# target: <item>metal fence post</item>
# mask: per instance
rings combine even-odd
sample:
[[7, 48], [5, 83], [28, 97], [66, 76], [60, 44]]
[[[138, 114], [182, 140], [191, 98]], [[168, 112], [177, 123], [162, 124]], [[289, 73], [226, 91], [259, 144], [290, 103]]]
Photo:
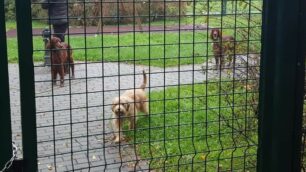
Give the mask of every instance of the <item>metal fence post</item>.
[[19, 64], [20, 80], [21, 109], [22, 131], [23, 155], [24, 159], [23, 166], [23, 170], [26, 172], [30, 172], [37, 171], [37, 149], [36, 120], [35, 99], [34, 76], [33, 53], [32, 30], [31, 7], [31, 0], [15, 0], [16, 6], [17, 31], [18, 41]]
[[222, 16], [225, 16], [227, 13], [227, 0], [222, 0], [222, 11], [221, 12]]
[[50, 58], [50, 52], [51, 51], [47, 50], [46, 46], [48, 42], [50, 37], [51, 37], [51, 30], [50, 32], [49, 28], [45, 28], [42, 32], [42, 35], [45, 49], [44, 54], [44, 64], [45, 66], [49, 66], [51, 65]]
[[11, 127], [10, 108], [9, 87], [8, 67], [7, 54], [6, 30], [5, 24], [5, 20], [4, 1], [0, 1], [0, 22], [0, 36], [0, 82], [1, 80], [0, 89], [0, 109], [1, 113], [0, 118], [0, 127], [1, 125], [0, 134], [1, 141], [0, 152], [0, 169], [1, 171], [4, 165], [12, 156], [12, 142]]
[[258, 171], [267, 171], [271, 172], [288, 171], [300, 171], [300, 150], [302, 122], [304, 70], [304, 66], [305, 34], [305, 17], [303, 13], [305, 13], [305, 2], [301, 1], [271, 0], [264, 0], [263, 23], [263, 31], [261, 69], [260, 100], [259, 135], [258, 164]]

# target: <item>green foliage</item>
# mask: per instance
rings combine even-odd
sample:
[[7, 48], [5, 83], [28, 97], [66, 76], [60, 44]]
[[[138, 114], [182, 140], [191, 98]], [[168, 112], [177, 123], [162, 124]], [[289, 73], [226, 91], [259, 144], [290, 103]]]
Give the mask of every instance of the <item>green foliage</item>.
[[16, 15], [15, 14], [15, 0], [5, 0], [5, 16], [6, 20], [15, 20]]
[[[137, 13], [133, 14], [135, 10], [141, 18], [142, 22], [149, 21], [149, 11], [152, 17], [151, 20], [158, 19], [164, 19], [161, 17], [155, 17], [164, 15], [164, 11], [166, 11], [166, 15], [171, 16], [178, 16], [180, 10], [183, 16], [186, 12], [186, 3], [184, 2], [180, 3], [179, 1], [175, 2], [169, 2], [165, 4], [159, 0], [152, 0], [150, 5], [147, 1], [139, 0], [135, 0], [136, 4], [128, 3], [123, 3], [123, 7], [121, 4], [117, 4], [118, 1], [112, 0], [104, 1], [102, 5], [99, 1], [89, 0], [92, 2], [90, 3], [77, 0], [71, 0], [68, 6], [69, 16], [70, 20], [69, 21], [70, 25], [84, 25], [84, 18], [86, 18], [86, 26], [96, 26], [100, 20], [101, 11], [103, 11], [106, 18], [102, 19], [104, 24], [115, 24], [119, 22], [122, 23], [134, 23], [133, 15], [137, 18]], [[47, 11], [42, 9], [40, 4], [32, 4], [32, 18], [47, 18]], [[11, 13], [12, 13], [12, 9], [8, 9]], [[131, 16], [127, 18], [122, 16]], [[119, 20], [117, 19], [119, 14]], [[8, 0], [13, 1], [14, 0]]]
[[[48, 14], [47, 10], [43, 9], [42, 10], [41, 4], [33, 4], [31, 5], [32, 13], [32, 19], [39, 19], [46, 18], [46, 19], [48, 18]], [[47, 21], [40, 20], [40, 22], [48, 23], [47, 22]]]

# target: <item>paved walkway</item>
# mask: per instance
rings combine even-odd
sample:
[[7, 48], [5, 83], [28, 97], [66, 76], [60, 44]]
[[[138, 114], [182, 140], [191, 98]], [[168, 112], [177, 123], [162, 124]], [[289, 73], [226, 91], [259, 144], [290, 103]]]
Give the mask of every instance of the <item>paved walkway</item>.
[[[93, 63], [91, 64], [80, 64], [76, 65], [76, 79], [69, 82], [69, 80], [65, 81], [65, 87], [55, 86], [53, 89], [50, 82], [50, 70], [46, 67], [35, 67], [35, 77], [37, 124], [38, 152], [39, 160], [38, 165], [40, 171], [55, 171], [55, 164], [58, 171], [72, 170], [72, 165], [76, 169], [88, 167], [88, 161], [93, 166], [100, 166], [92, 169], [92, 171], [101, 171], [105, 168], [109, 171], [116, 171], [120, 168], [124, 171], [134, 171], [133, 163], [121, 163], [121, 161], [137, 161], [137, 156], [132, 146], [125, 145], [125, 142], [120, 146], [112, 142], [111, 138], [113, 136], [109, 118], [111, 117], [110, 105], [113, 97], [119, 94], [118, 90], [134, 88], [134, 79], [137, 88], [143, 80], [141, 74], [143, 67], [124, 64], [112, 63]], [[148, 75], [149, 81], [147, 91], [155, 91], [163, 89], [165, 86], [192, 83], [192, 78], [194, 78], [194, 82], [203, 82], [205, 75], [200, 72], [201, 65], [183, 66], [164, 69], [153, 67], [144, 69], [151, 72]], [[9, 64], [10, 76], [12, 111], [13, 137], [21, 149], [21, 135], [19, 97], [19, 89], [18, 64]], [[147, 167], [145, 162], [140, 161], [135, 168], [139, 170]], [[20, 149], [18, 156], [23, 155]], [[120, 74], [120, 86], [118, 74]], [[180, 79], [177, 78], [180, 72]], [[55, 159], [53, 154], [57, 154]], [[193, 69], [198, 71], [192, 72]]]
[[[101, 171], [105, 169], [108, 171], [118, 171], [119, 168], [123, 171], [131, 171], [144, 169], [148, 168], [145, 162], [139, 161], [137, 165], [130, 163], [120, 163], [130, 161], [138, 161], [139, 159], [133, 147], [125, 144], [119, 145], [112, 143], [111, 139], [113, 135], [110, 123], [110, 119], [111, 115], [110, 106], [112, 98], [119, 95], [118, 90], [128, 89], [138, 87], [142, 79], [141, 71], [143, 67], [124, 64], [112, 63], [94, 63], [92, 64], [80, 64], [76, 65], [76, 79], [71, 81], [67, 80], [63, 88], [51, 86], [49, 69], [45, 67], [35, 67], [35, 74], [36, 106], [37, 117], [38, 163], [39, 171], [66, 171], [75, 169], [88, 168], [89, 164], [93, 167], [91, 171]], [[149, 82], [147, 91], [154, 91], [163, 89], [167, 86], [197, 82], [201, 82], [205, 80], [205, 75], [200, 72], [201, 65], [183, 66], [164, 69], [152, 67], [150, 69], [146, 67], [146, 71], [150, 71], [149, 78]], [[10, 76], [10, 85], [13, 137], [19, 148], [18, 156], [22, 156], [21, 137], [22, 137], [20, 119], [20, 101], [18, 67], [16, 64], [9, 64]], [[166, 29], [162, 26], [143, 26], [143, 32], [164, 32], [165, 29], [168, 32], [176, 31], [180, 29], [181, 31], [204, 30], [208, 28], [204, 25], [195, 26], [189, 25], [183, 26], [167, 26]], [[134, 32], [132, 31], [140, 32], [139, 28], [131, 26], [112, 26], [105, 26], [102, 34], [112, 34]], [[97, 33], [96, 27], [87, 27], [85, 32], [85, 28], [70, 28], [68, 32], [72, 35], [81, 35], [85, 33], [89, 35], [93, 35]], [[16, 29], [7, 31], [7, 37], [16, 37]], [[33, 36], [40, 36], [42, 29], [33, 29]], [[119, 75], [121, 75], [119, 83]]]
[[[119, 145], [112, 142], [113, 135], [110, 123], [111, 114], [110, 105], [113, 97], [119, 95], [119, 89], [122, 92], [126, 89], [138, 87], [142, 81], [142, 70], [150, 71], [148, 75], [149, 81], [147, 91], [153, 92], [163, 89], [172, 85], [196, 83], [200, 83], [208, 79], [216, 78], [220, 76], [215, 70], [209, 70], [205, 74], [201, 72], [203, 65], [191, 65], [176, 67], [164, 68], [135, 66], [122, 63], [101, 63], [81, 64], [76, 64], [76, 76], [75, 80], [65, 80], [65, 87], [56, 86], [52, 88], [50, 80], [50, 69], [36, 64], [35, 71], [35, 80], [37, 121], [38, 163], [39, 171], [55, 171], [55, 165], [58, 171], [66, 171], [84, 168], [86, 172], [90, 162], [93, 171], [120, 171], [130, 171], [147, 169], [148, 167], [145, 161], [141, 161], [141, 157], [138, 156], [133, 146], [123, 143]], [[22, 156], [21, 137], [18, 64], [9, 64], [10, 80], [11, 108], [12, 114], [13, 138], [19, 148], [18, 157]], [[204, 68], [212, 69], [213, 64], [210, 62], [204, 64]], [[226, 71], [221, 75], [226, 76]], [[133, 164], [138, 160], [138, 165]], [[240, 67], [238, 63], [236, 67]]]

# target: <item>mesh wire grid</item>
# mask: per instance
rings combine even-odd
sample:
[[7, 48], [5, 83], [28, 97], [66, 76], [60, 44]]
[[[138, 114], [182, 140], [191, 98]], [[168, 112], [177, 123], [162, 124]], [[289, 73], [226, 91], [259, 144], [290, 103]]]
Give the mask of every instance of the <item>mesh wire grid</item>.
[[[75, 79], [71, 73], [66, 74], [63, 87], [61, 88], [58, 80], [56, 85], [52, 84], [51, 71], [59, 65], [52, 62], [50, 67], [43, 64], [46, 49], [41, 37], [42, 28], [47, 27], [54, 36], [54, 26], [48, 23], [53, 19], [49, 8], [49, 13], [41, 8], [42, 2], [32, 0], [32, 9], [35, 81], [37, 124], [38, 171], [45, 171], [136, 171], [256, 171], [258, 95], [262, 1], [256, 0], [239, 1], [235, 0], [229, 1], [207, 0], [203, 1], [137, 0], [56, 1], [52, 0], [48, 1], [49, 7], [56, 6], [58, 2], [67, 7], [65, 17], [60, 16], [57, 20], [67, 19], [68, 25], [64, 40], [72, 47], [75, 71]], [[119, 143], [114, 142], [115, 131], [112, 122], [118, 118], [112, 114], [112, 100], [128, 91], [137, 89], [143, 81], [142, 70], [145, 70], [148, 82], [145, 89], [149, 106], [149, 115], [138, 112], [135, 129], [129, 129], [128, 119], [122, 125], [122, 131], [119, 135], [126, 138]], [[211, 39], [211, 31], [218, 29], [224, 38], [215, 40]], [[134, 107], [143, 102], [136, 99], [129, 104]], [[217, 57], [225, 63], [216, 64]], [[227, 37], [233, 37], [235, 41], [228, 41]], [[55, 54], [51, 51], [51, 57]]]
[[[306, 114], [305, 109], [305, 98], [304, 96], [304, 101], [303, 116], [303, 124], [302, 122], [303, 126], [302, 133], [301, 148], [301, 171], [306, 171], [305, 153], [305, 149], [306, 141], [305, 139], [306, 137], [305, 133], [306, 135], [306, 124], [305, 119], [306, 121], [305, 114], [306, 116], [305, 112]], [[306, 86], [304, 86], [304, 91], [306, 87]]]

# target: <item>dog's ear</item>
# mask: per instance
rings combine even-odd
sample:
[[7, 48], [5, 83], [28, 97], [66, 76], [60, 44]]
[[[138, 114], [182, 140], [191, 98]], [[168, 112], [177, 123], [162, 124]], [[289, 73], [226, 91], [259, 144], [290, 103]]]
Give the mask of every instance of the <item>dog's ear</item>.
[[61, 42], [57, 42], [59, 43], [57, 44], [58, 48], [66, 48]]
[[56, 47], [60, 48], [64, 48], [64, 47], [60, 39], [61, 38], [55, 37], [54, 36], [55, 40], [55, 43]]
[[112, 104], [111, 110], [114, 112], [114, 107], [115, 109], [116, 104]]
[[213, 37], [214, 29], [212, 29], [210, 34], [210, 38], [213, 39], [215, 39]]
[[218, 37], [222, 38], [220, 37], [222, 37], [221, 32], [219, 29], [217, 30], [216, 30]]
[[126, 111], [129, 111], [130, 104], [128, 103], [124, 103], [124, 108], [125, 106]]
[[119, 97], [115, 97], [112, 102], [111, 110], [114, 112], [115, 109], [114, 109], [119, 103]]

